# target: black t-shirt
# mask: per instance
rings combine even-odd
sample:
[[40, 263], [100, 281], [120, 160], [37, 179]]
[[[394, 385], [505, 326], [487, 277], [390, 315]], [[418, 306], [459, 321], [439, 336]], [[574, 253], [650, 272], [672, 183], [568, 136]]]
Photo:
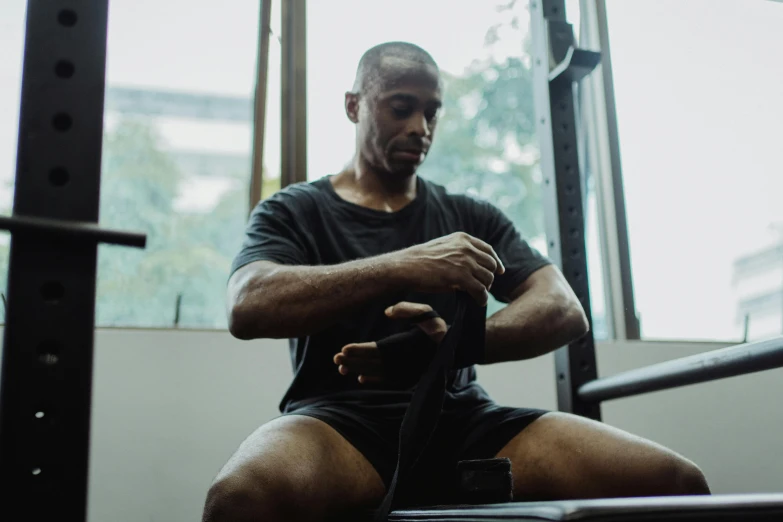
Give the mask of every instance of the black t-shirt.
[[[417, 197], [401, 210], [391, 213], [365, 208], [342, 199], [335, 191], [328, 176], [313, 182], [291, 185], [260, 203], [251, 213], [242, 249], [233, 261], [231, 273], [253, 261], [265, 260], [287, 265], [332, 265], [399, 250], [459, 231], [463, 231], [490, 244], [498, 254], [506, 269], [504, 275], [496, 276], [490, 293], [501, 302], [508, 302], [513, 291], [534, 272], [551, 262], [524, 242], [509, 219], [492, 204], [463, 195], [448, 194], [444, 187], [417, 176]], [[455, 293], [429, 294], [410, 292], [401, 289], [399, 293], [366, 305], [359, 311], [319, 333], [289, 340], [294, 379], [280, 405], [281, 412], [289, 412], [304, 404], [327, 396], [371, 399], [375, 403], [404, 402], [412, 391], [381, 385], [358, 384], [356, 376], [342, 376], [332, 358], [346, 344], [378, 340], [409, 327], [384, 316], [384, 308], [402, 301], [428, 303], [450, 324], [456, 305]], [[449, 396], [468, 399], [487, 399], [486, 394], [476, 382], [475, 368], [453, 371], [449, 383]]]

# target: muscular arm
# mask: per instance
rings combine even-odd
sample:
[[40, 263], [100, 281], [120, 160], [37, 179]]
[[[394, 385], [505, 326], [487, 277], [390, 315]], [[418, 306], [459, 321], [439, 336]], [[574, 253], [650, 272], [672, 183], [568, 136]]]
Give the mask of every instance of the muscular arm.
[[235, 337], [247, 340], [257, 338], [281, 338], [305, 336], [319, 331], [367, 302], [400, 289], [404, 284], [399, 264], [392, 255], [383, 255], [335, 265], [323, 266], [288, 266], [265, 261], [253, 262], [237, 270], [229, 280], [228, 289], [228, 302], [229, 330]]
[[500, 362], [527, 359], [542, 355], [562, 346], [584, 335], [589, 327], [584, 310], [560, 271], [555, 267], [550, 265], [536, 271], [515, 291], [512, 302], [487, 320], [486, 331], [485, 364]]

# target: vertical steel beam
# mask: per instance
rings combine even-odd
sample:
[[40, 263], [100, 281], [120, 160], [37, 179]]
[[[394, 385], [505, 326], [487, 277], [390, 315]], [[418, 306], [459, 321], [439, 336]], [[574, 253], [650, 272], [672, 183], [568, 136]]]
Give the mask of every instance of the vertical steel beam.
[[17, 164], [13, 217], [6, 219], [2, 227], [12, 231], [8, 285], [8, 300], [0, 388], [0, 485], [3, 519], [23, 518], [32, 521], [85, 521], [87, 501], [97, 243], [104, 240], [125, 240], [97, 230], [100, 188], [108, 0], [70, 0], [66, 2], [28, 0], [22, 81]]
[[[574, 82], [594, 67], [595, 54], [576, 49], [572, 27], [565, 19], [565, 0], [531, 0], [530, 6], [533, 43], [534, 88], [541, 157], [541, 167], [544, 180], [544, 202], [549, 256], [561, 269], [582, 304], [592, 325], [586, 255], [584, 210]], [[558, 406], [561, 410], [600, 420], [600, 405], [583, 402], [576, 393], [581, 385], [597, 377], [594, 340], [591, 331], [585, 337], [555, 352]]]

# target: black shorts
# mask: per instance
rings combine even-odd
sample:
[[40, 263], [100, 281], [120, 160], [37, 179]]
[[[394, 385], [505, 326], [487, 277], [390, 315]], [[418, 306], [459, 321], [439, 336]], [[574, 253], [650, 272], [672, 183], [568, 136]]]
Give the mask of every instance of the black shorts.
[[[425, 503], [437, 503], [449, 493], [434, 486], [438, 484], [449, 484], [449, 478], [457, 461], [492, 458], [515, 436], [548, 411], [536, 409], [502, 407], [488, 399], [457, 400], [447, 397], [436, 429], [417, 467], [415, 482], [407, 486], [412, 490], [428, 491], [430, 498], [421, 500]], [[285, 415], [304, 415], [318, 419], [328, 424], [364, 455], [377, 471], [387, 487], [393, 478], [397, 458], [399, 429], [408, 404], [384, 404], [341, 401], [323, 399], [288, 412]]]

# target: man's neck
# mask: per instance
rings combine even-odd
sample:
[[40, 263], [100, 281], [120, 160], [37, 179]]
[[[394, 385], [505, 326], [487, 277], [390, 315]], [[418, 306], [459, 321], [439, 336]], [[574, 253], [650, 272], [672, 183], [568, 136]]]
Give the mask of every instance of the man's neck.
[[412, 174], [408, 176], [393, 176], [386, 173], [382, 173], [358, 161], [354, 161], [352, 165], [330, 179], [336, 192], [344, 199], [358, 205], [377, 210], [389, 212], [396, 212], [409, 204], [416, 198], [417, 190], [416, 175]]

